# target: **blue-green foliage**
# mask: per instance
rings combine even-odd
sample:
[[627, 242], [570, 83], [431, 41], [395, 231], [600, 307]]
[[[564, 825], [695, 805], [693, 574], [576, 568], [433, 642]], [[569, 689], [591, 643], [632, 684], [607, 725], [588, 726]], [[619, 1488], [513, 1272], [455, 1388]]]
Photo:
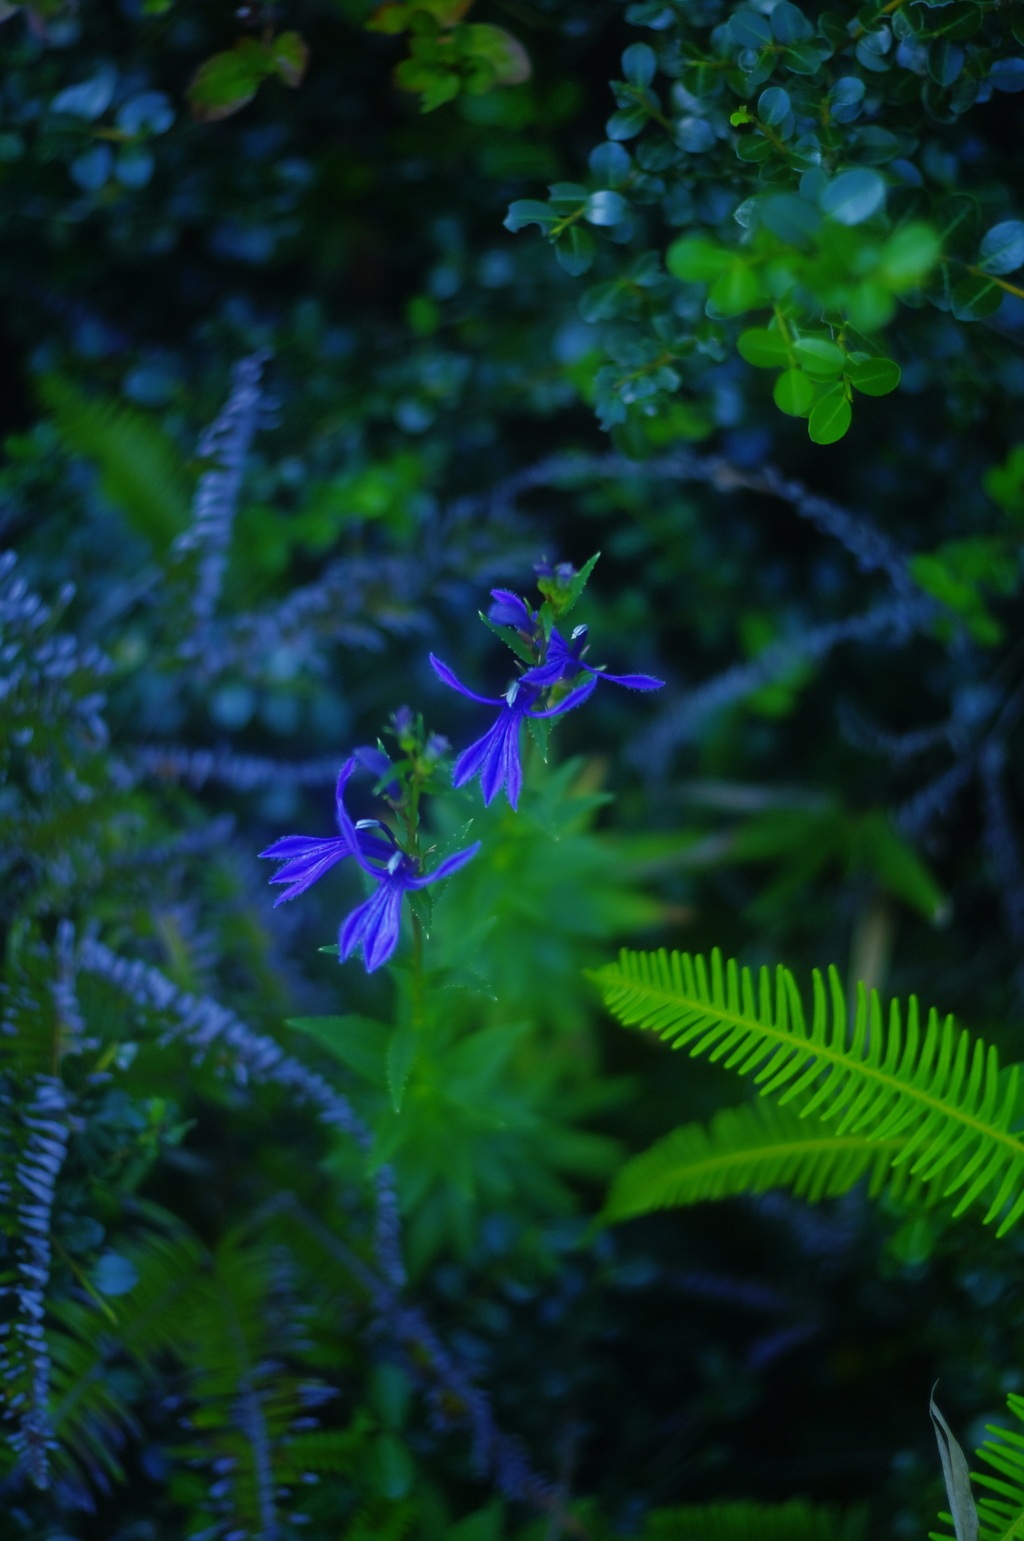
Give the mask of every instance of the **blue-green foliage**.
[[[726, 948], [752, 970], [781, 955], [810, 967], [849, 953], [849, 977], [948, 1006], [1018, 1062], [1024, 867], [1018, 848], [1022, 487], [1020, 323], [1022, 30], [1014, 10], [982, 1], [861, 7], [661, 0], [606, 9], [581, 0], [194, 6], [182, 0], [74, 8], [43, 0], [0, 23], [0, 245], [3, 351], [0, 581], [0, 1331], [3, 1538], [331, 1537], [479, 1541], [577, 1536], [851, 1541], [863, 1532], [909, 1536], [927, 1526], [939, 1494], [925, 1406], [936, 1373], [959, 1427], [1017, 1388], [1019, 1227], [1010, 1230], [1023, 1159], [1009, 1074], [952, 1025], [925, 1028], [918, 1056], [866, 1006], [845, 1038], [841, 987], [801, 1036], [789, 982], [754, 1016], [707, 998], [637, 1005], [635, 977], [615, 998], [707, 1055], [657, 1055], [604, 1022], [591, 973], [619, 946]], [[429, 650], [497, 701], [566, 609], [567, 588], [593, 635], [591, 663], [668, 680], [658, 697], [604, 689], [553, 728], [533, 720], [519, 811], [449, 784], [439, 752], [415, 861], [482, 844], [447, 886], [406, 892], [395, 954], [371, 976], [330, 954], [342, 918], [375, 892], [381, 873], [340, 870], [274, 913], [254, 854], [290, 830], [331, 834], [337, 767], [407, 700], [462, 751], [494, 718], [438, 685]], [[1019, 1464], [1005, 1435], [980, 1510], [985, 1541], [1017, 1524]], [[524, 593], [540, 563], [539, 633], [475, 620], [495, 582]], [[722, 1061], [754, 1060], [779, 1096], [736, 1104]], [[352, 785], [352, 814], [380, 813], [368, 778]]]

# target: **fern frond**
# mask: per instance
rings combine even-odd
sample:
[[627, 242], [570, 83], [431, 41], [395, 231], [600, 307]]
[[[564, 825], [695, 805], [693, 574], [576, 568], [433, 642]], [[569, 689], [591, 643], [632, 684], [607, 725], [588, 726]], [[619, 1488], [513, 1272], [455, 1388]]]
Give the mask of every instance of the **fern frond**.
[[343, 1541], [404, 1541], [416, 1523], [417, 1513], [415, 1503], [408, 1499], [393, 1501], [378, 1498], [365, 1504], [358, 1509], [343, 1534]]
[[[987, 1495], [978, 1499], [979, 1541], [1019, 1541], [1024, 1535], [1024, 1435], [1017, 1431], [987, 1424], [986, 1431], [996, 1437], [986, 1441], [974, 1454], [992, 1470], [985, 1472], [970, 1472], [975, 1484], [987, 1490]], [[1024, 1424], [1024, 1397], [1011, 1393], [1007, 1399], [1008, 1410]], [[948, 1534], [932, 1532], [930, 1541], [954, 1541]], [[951, 1517], [944, 1513], [939, 1517], [951, 1525]]]
[[40, 392], [46, 405], [53, 413], [60, 431], [69, 447], [98, 464], [103, 492], [125, 515], [131, 525], [160, 551], [167, 550], [176, 535], [188, 526], [191, 488], [180, 458], [172, 441], [147, 415], [112, 401], [85, 396], [63, 377], [51, 376], [40, 381]]
[[613, 1222], [666, 1207], [680, 1207], [783, 1186], [811, 1202], [845, 1193], [867, 1174], [872, 1197], [877, 1195], [890, 1177], [890, 1187], [905, 1188], [906, 1167], [893, 1169], [892, 1163], [907, 1142], [899, 1136], [880, 1142], [859, 1134], [838, 1135], [817, 1117], [803, 1118], [789, 1108], [761, 1102], [719, 1110], [708, 1127], [698, 1122], [678, 1128], [623, 1166], [611, 1189], [603, 1216]]
[[932, 1010], [922, 1034], [917, 999], [910, 997], [905, 1030], [899, 1001], [892, 1000], [886, 1028], [877, 994], [859, 987], [852, 1039], [848, 1041], [845, 996], [837, 971], [830, 968], [828, 993], [821, 973], [813, 972], [813, 1018], [808, 1028], [800, 994], [790, 971], [777, 968], [774, 991], [768, 969], [761, 969], [756, 993], [751, 970], [724, 963], [717, 949], [708, 963], [702, 956], [622, 953], [619, 962], [596, 973], [608, 1007], [625, 1023], [656, 1031], [676, 1048], [686, 1047], [742, 1074], [753, 1074], [763, 1096], [776, 1094], [802, 1116], [834, 1123], [836, 1136], [859, 1135], [879, 1145], [897, 1138], [904, 1142], [891, 1161], [947, 1197], [959, 1193], [956, 1216], [985, 1194], [988, 1198], [986, 1224], [1002, 1214], [998, 1235], [1003, 1235], [1024, 1215], [1024, 1142], [1010, 1127], [1018, 1100], [1018, 1066], [1000, 1076], [997, 1052]]
[[777, 1504], [740, 1502], [693, 1505], [654, 1511], [648, 1516], [643, 1541], [861, 1541], [866, 1529], [866, 1511], [861, 1505], [844, 1510], [830, 1506], [813, 1505], [802, 1499], [795, 1499]]

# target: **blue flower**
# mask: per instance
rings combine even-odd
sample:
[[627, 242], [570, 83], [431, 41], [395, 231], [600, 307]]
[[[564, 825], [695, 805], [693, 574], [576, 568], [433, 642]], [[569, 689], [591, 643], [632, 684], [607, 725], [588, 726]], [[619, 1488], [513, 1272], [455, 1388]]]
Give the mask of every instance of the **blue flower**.
[[522, 677], [522, 681], [546, 688], [560, 681], [572, 682], [582, 673], [591, 677], [593, 686], [599, 679], [634, 689], [644, 691], [662, 688], [664, 682], [651, 676], [640, 674], [613, 675], [586, 662], [582, 655], [587, 645], [588, 627], [581, 625], [574, 629], [568, 644], [556, 629], [552, 629], [544, 662], [527, 670]]
[[378, 884], [372, 896], [350, 913], [340, 926], [338, 939], [339, 955], [343, 962], [361, 945], [366, 972], [373, 972], [391, 957], [399, 941], [403, 894], [448, 877], [468, 862], [480, 848], [480, 841], [446, 859], [430, 874], [421, 873], [419, 859], [401, 850], [389, 828], [372, 819], [352, 823], [344, 804], [343, 791], [359, 762], [354, 755], [342, 767], [337, 782], [336, 811], [340, 835], [326, 838], [298, 836], [284, 837], [259, 854], [264, 858], [285, 859], [285, 864], [269, 882], [289, 885], [276, 904], [292, 899], [307, 889], [335, 864], [349, 855]]
[[[453, 767], [452, 780], [456, 788], [479, 775], [486, 805], [504, 785], [511, 808], [516, 809], [521, 788], [520, 727], [524, 720], [558, 717], [586, 701], [601, 678], [639, 690], [659, 689], [663, 682], [646, 675], [612, 676], [583, 662], [582, 653], [586, 643], [587, 627], [579, 627], [568, 644], [553, 628], [543, 661], [525, 670], [502, 699], [483, 696], [463, 685], [449, 668], [431, 653], [430, 662], [441, 681], [473, 701], [499, 708], [499, 716], [488, 731], [461, 754]], [[509, 591], [493, 590], [489, 619], [496, 624], [511, 625], [539, 649], [544, 635], [537, 618], [520, 598]], [[545, 710], [534, 709], [544, 691], [561, 682], [571, 685], [570, 692]]]

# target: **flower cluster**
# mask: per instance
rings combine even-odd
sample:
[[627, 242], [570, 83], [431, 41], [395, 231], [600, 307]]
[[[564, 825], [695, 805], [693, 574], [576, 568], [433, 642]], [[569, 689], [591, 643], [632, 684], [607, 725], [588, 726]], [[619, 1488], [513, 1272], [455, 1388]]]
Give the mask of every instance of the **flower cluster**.
[[[449, 746], [439, 735], [425, 736], [421, 719], [404, 706], [393, 715], [391, 730], [403, 757], [393, 762], [381, 746], [357, 748], [340, 770], [336, 792], [337, 836], [285, 836], [266, 849], [260, 856], [284, 862], [270, 882], [285, 885], [276, 905], [299, 896], [341, 860], [350, 857], [376, 884], [371, 896], [344, 919], [339, 929], [338, 954], [343, 962], [361, 947], [366, 970], [372, 973], [390, 959], [399, 941], [403, 898], [453, 874], [476, 855], [480, 841], [447, 857], [432, 872], [425, 872], [419, 845], [419, 799], [423, 792], [437, 790], [436, 770]], [[521, 727], [526, 722], [543, 722], [560, 717], [588, 699], [601, 679], [642, 691], [660, 688], [663, 682], [643, 674], [613, 675], [586, 661], [588, 627], [576, 626], [567, 641], [554, 624], [576, 604], [597, 557], [577, 573], [569, 564], [538, 565], [538, 586], [545, 600], [535, 612], [517, 595], [504, 589], [491, 590], [492, 604], [484, 622], [506, 641], [524, 667], [502, 697], [483, 696], [463, 685], [448, 666], [431, 653], [429, 662], [442, 682], [474, 702], [498, 708], [498, 716], [485, 733], [458, 756], [451, 773], [456, 789], [479, 776], [485, 805], [504, 787], [514, 810], [522, 788]], [[344, 791], [353, 773], [360, 767], [375, 775], [378, 791], [403, 829], [401, 840], [389, 824], [372, 818], [353, 822], [345, 806]]]

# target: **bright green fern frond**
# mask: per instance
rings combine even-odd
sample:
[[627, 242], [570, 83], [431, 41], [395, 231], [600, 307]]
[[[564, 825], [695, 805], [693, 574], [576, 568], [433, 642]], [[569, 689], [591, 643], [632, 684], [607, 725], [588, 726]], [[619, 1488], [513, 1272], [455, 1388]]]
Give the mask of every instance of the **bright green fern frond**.
[[816, 1117], [802, 1118], [790, 1108], [760, 1102], [719, 1111], [708, 1126], [696, 1123], [679, 1128], [624, 1165], [611, 1189], [604, 1218], [615, 1221], [651, 1211], [784, 1187], [812, 1202], [845, 1193], [869, 1173], [871, 1195], [878, 1195], [889, 1176], [891, 1187], [905, 1188], [906, 1167], [893, 1168], [892, 1163], [907, 1141], [899, 1136], [881, 1142], [856, 1133], [840, 1135]]
[[988, 1199], [985, 1223], [1002, 1214], [998, 1235], [1003, 1235], [1024, 1213], [1024, 1141], [1010, 1129], [1017, 1102], [1018, 1066], [1001, 1076], [996, 1051], [957, 1027], [949, 1015], [941, 1025], [934, 1008], [922, 1033], [916, 998], [910, 998], [905, 1032], [900, 1004], [892, 1000], [887, 1029], [876, 991], [868, 998], [860, 985], [852, 1040], [848, 1038], [844, 990], [836, 970], [829, 970], [829, 991], [819, 971], [813, 975], [814, 1011], [808, 1028], [794, 976], [780, 966], [773, 989], [768, 969], [761, 969], [756, 997], [752, 974], [731, 961], [725, 966], [717, 949], [708, 963], [702, 956], [622, 953], [619, 962], [596, 973], [608, 1006], [623, 1022], [655, 1031], [677, 1048], [689, 1047], [691, 1055], [705, 1054], [742, 1074], [753, 1074], [764, 1095], [776, 1094], [801, 1114], [834, 1123], [836, 1136], [857, 1135], [879, 1144], [898, 1138], [904, 1143], [892, 1160], [921, 1182], [934, 1183], [944, 1197], [959, 1193], [958, 1215], [984, 1194]]
[[644, 1533], [644, 1541], [861, 1541], [866, 1529], [866, 1510], [860, 1506], [844, 1510], [829, 1506], [813, 1505], [801, 1498], [778, 1504], [743, 1502], [694, 1505], [655, 1511], [649, 1515]]
[[[976, 1485], [986, 1490], [986, 1496], [978, 1498], [979, 1541], [1019, 1541], [1024, 1535], [1024, 1435], [1017, 1431], [989, 1424], [986, 1431], [996, 1437], [987, 1441], [974, 1453], [991, 1471], [970, 1473]], [[1008, 1408], [1020, 1422], [1024, 1424], [1024, 1397], [1011, 1393], [1007, 1399]], [[944, 1533], [931, 1533], [931, 1541], [952, 1541], [952, 1537]], [[939, 1517], [951, 1525], [951, 1517], [944, 1513]]]

